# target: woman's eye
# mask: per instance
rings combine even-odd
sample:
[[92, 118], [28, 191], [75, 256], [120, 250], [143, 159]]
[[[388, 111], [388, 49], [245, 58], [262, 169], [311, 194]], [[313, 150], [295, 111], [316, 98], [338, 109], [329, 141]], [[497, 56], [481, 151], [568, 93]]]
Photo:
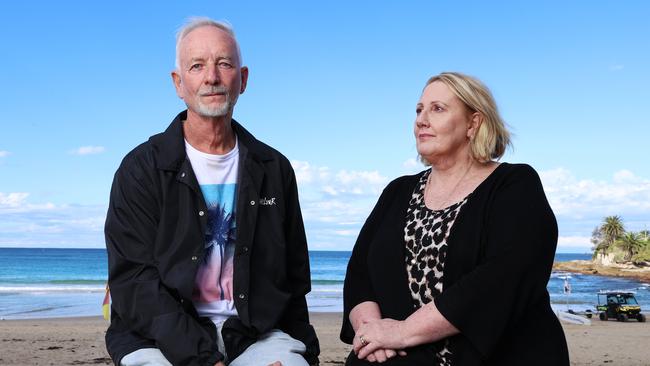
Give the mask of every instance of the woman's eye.
[[416, 115], [419, 115], [421, 113], [422, 109], [420, 108], [416, 108]]

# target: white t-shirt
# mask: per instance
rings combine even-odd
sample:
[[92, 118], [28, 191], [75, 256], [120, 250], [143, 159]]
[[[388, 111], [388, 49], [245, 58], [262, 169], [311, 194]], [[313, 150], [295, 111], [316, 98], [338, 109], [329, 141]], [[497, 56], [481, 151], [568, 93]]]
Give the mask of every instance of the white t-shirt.
[[204, 153], [196, 149], [185, 140], [186, 152], [203, 194], [208, 211], [208, 226], [205, 238], [206, 255], [197, 272], [192, 300], [199, 316], [208, 317], [216, 324], [221, 323], [231, 316], [237, 315], [233, 295], [233, 257], [236, 239], [236, 227], [235, 212], [239, 154], [237, 140], [234, 149], [224, 155], [216, 155]]

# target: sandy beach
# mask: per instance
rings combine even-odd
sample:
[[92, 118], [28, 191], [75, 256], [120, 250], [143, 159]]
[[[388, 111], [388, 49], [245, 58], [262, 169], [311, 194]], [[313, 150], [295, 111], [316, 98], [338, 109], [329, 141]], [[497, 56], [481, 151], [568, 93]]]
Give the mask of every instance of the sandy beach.
[[[0, 320], [0, 365], [107, 365], [111, 364], [104, 345], [104, 333], [107, 323], [101, 317], [65, 318], [34, 320]], [[650, 365], [647, 348], [650, 343], [650, 323], [603, 321], [592, 319], [592, 326], [564, 325], [570, 351], [572, 365], [620, 365], [624, 366], [643, 365]], [[321, 365], [342, 365], [351, 347], [340, 342], [338, 336], [341, 317], [341, 313], [311, 313], [312, 321], [317, 331], [321, 344]]]

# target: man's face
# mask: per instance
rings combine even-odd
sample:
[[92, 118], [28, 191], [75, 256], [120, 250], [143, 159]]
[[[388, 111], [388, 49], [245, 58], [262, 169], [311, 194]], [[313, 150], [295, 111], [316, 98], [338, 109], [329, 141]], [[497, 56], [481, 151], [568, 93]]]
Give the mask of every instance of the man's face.
[[179, 68], [171, 73], [178, 96], [186, 103], [189, 113], [197, 114], [203, 117], [223, 117], [231, 113], [239, 95], [245, 91], [248, 72], [246, 66], [241, 68], [235, 41], [228, 33], [214, 26], [204, 26], [193, 30], [184, 37], [179, 46]]

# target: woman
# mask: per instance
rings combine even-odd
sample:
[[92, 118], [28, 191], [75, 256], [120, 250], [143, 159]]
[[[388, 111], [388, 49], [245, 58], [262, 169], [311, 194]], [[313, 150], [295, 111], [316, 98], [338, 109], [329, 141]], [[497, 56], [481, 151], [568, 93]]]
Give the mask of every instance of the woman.
[[390, 365], [569, 365], [568, 352], [562, 328], [550, 307], [546, 286], [550, 275], [557, 239], [557, 225], [537, 174], [529, 165], [497, 163], [509, 144], [509, 136], [489, 90], [477, 79], [458, 73], [443, 73], [429, 79], [416, 106], [415, 133], [417, 150], [421, 158], [430, 168], [416, 175], [397, 178], [386, 187], [360, 233], [348, 265], [344, 289], [344, 322], [341, 333], [342, 341], [353, 344], [353, 351], [347, 359], [347, 365], [363, 365], [385, 361]]

